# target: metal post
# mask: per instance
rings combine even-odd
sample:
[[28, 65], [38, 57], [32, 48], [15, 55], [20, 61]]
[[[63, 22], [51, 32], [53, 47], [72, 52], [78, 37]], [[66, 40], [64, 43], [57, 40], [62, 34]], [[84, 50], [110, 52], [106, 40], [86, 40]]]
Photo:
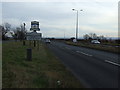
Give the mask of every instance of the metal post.
[[76, 23], [76, 41], [77, 43], [78, 35], [78, 9], [77, 12], [77, 16], [76, 20], [77, 18]]
[[[71, 10], [76, 11], [77, 11], [77, 16], [76, 20], [77, 18], [76, 23], [76, 41], [77, 43], [78, 35], [78, 10], [74, 9]], [[84, 11], [82, 9], [79, 11]]]
[[30, 61], [32, 60], [32, 50], [33, 49], [29, 48], [27, 50], [27, 60]]
[[65, 40], [65, 30], [64, 32], [64, 42]]

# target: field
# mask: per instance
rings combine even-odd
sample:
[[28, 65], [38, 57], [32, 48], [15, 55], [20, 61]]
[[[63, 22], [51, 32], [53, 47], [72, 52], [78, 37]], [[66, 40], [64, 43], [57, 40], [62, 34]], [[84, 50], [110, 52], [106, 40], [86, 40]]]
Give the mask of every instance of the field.
[[[39, 47], [34, 47], [29, 45], [29, 42], [27, 42], [25, 46], [23, 46], [21, 41], [15, 41], [17, 42], [11, 41], [7, 41], [9, 42], [4, 42], [2, 45], [2, 83], [2, 87], [5, 88], [83, 88], [83, 86], [71, 73], [60, 61], [60, 60], [51, 53], [44, 43], [40, 42], [39, 45]], [[26, 49], [28, 48], [32, 48], [32, 61], [27, 61], [26, 56]]]

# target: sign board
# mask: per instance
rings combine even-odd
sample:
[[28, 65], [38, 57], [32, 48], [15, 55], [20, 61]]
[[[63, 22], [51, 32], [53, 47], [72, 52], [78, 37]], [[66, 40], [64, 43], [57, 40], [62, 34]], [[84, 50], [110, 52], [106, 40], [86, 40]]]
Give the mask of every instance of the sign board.
[[31, 22], [31, 26], [30, 30], [32, 31], [36, 30], [34, 31], [40, 31], [39, 26], [39, 22], [37, 21], [33, 21]]
[[26, 38], [28, 40], [41, 40], [42, 36], [42, 33], [32, 32], [31, 33], [27, 33]]

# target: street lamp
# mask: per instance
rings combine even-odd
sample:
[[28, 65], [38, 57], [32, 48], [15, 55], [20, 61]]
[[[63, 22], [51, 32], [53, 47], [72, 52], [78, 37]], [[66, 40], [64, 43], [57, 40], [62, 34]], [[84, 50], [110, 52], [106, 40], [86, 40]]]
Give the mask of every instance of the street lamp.
[[[25, 35], [23, 38], [23, 45], [25, 45]], [[23, 23], [24, 27], [24, 34], [25, 32], [25, 25], [27, 24]]]
[[24, 27], [24, 32], [25, 30], [25, 25], [27, 24], [23, 23]]
[[[76, 20], [77, 18], [76, 23], [76, 41], [77, 43], [78, 35], [78, 10], [74, 9], [71, 10], [76, 11], [77, 11], [77, 16]], [[82, 9], [79, 11], [84, 11]]]

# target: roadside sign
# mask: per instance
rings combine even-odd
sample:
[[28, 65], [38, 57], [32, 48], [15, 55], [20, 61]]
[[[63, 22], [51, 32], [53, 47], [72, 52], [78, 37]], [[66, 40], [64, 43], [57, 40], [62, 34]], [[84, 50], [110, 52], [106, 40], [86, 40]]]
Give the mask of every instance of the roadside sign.
[[39, 24], [39, 22], [37, 21], [33, 21], [32, 20], [31, 25], [30, 31], [40, 31]]
[[32, 32], [31, 33], [27, 33], [26, 38], [28, 40], [41, 40], [42, 36], [42, 33]]

